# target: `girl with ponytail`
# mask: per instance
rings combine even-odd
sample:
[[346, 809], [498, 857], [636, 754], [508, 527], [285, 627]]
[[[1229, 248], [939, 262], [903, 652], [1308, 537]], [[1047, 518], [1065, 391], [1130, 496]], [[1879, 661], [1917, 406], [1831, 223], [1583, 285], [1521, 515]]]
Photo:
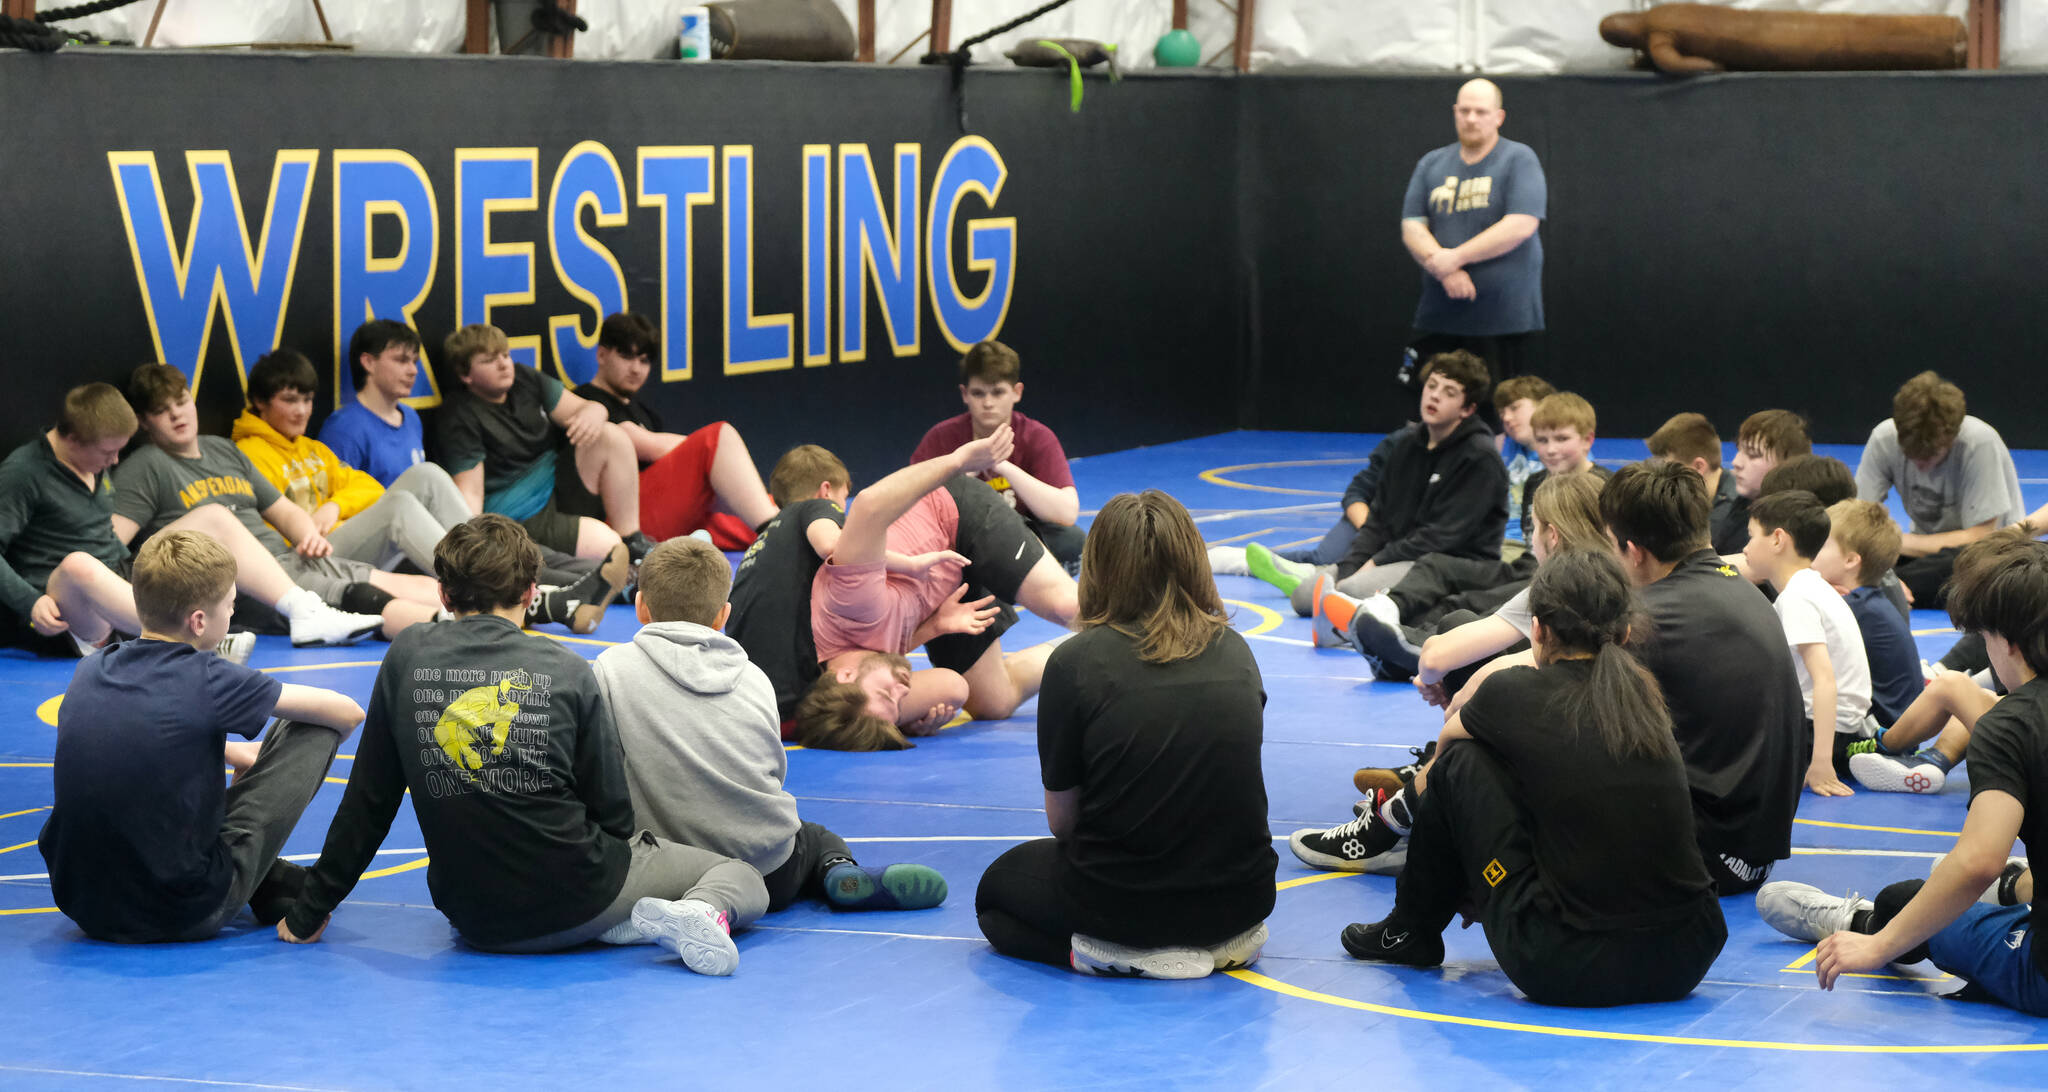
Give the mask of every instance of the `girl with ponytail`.
[[1623, 646], [1636, 619], [1636, 600], [1626, 575], [1610, 550], [1566, 550], [1547, 559], [1529, 590], [1536, 667], [1512, 667], [1490, 675], [1446, 725], [1424, 791], [1412, 795], [1406, 856], [1391, 912], [1380, 922], [1348, 926], [1341, 940], [1353, 957], [1378, 962], [1434, 967], [1444, 959], [1442, 933], [1459, 909], [1481, 924], [1504, 974], [1531, 999], [1546, 1004], [1598, 1006], [1681, 999], [1702, 979], [1727, 938], [1720, 907], [1696, 845], [1686, 774], [1658, 685]]

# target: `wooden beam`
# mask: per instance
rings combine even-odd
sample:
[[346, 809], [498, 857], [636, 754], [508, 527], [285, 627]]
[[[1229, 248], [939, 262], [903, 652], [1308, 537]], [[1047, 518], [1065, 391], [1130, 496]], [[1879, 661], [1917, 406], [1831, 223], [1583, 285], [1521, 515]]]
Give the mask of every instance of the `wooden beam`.
[[145, 49], [152, 45], [154, 36], [158, 28], [163, 12], [168, 0], [159, 0], [151, 19], [142, 44]]
[[857, 21], [858, 45], [857, 60], [863, 62], [873, 62], [875, 58], [875, 0], [858, 0], [857, 9]]
[[1255, 19], [1256, 0], [1239, 0], [1237, 15], [1236, 37], [1234, 52], [1234, 66], [1239, 73], [1249, 72], [1251, 57]]
[[490, 0], [467, 0], [466, 30], [463, 52], [467, 54], [487, 54], [491, 52], [490, 45], [491, 38], [490, 21], [493, 12]]
[[2002, 46], [2002, 25], [2001, 0], [1971, 0], [1971, 10], [1978, 15], [1976, 22], [1977, 29], [1978, 61], [1977, 68], [1993, 70], [2000, 68]]
[[933, 0], [931, 28], [929, 43], [930, 51], [934, 53], [944, 53], [950, 51], [950, 25], [952, 9], [951, 0]]
[[1188, 7], [1187, 0], [1172, 0], [1171, 29], [1180, 30], [1187, 30], [1188, 14]]
[[323, 34], [324, 41], [332, 44], [335, 40], [324, 12], [321, 0], [312, 0], [314, 10]]
[[0, 13], [10, 17], [25, 20], [33, 20], [38, 0], [0, 0]]

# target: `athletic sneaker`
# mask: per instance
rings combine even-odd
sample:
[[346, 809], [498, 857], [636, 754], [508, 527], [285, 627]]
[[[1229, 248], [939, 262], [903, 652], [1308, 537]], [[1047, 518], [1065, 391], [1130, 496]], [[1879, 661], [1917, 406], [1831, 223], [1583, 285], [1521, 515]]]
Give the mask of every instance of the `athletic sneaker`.
[[1262, 922], [1242, 933], [1208, 949], [1216, 971], [1227, 971], [1245, 968], [1256, 962], [1262, 953], [1263, 946], [1269, 938], [1267, 926]]
[[610, 945], [631, 945], [655, 942], [654, 938], [642, 932], [631, 914], [626, 919], [607, 930], [596, 938], [598, 942]]
[[[1992, 905], [2016, 905], [2018, 900], [2011, 893], [2019, 877], [2029, 869], [2029, 859], [2024, 857], [2009, 857], [1998, 878], [1994, 880], [1978, 898], [1977, 902]], [[1944, 853], [1935, 857], [1930, 867], [1930, 875], [1948, 854]]]
[[637, 530], [631, 534], [622, 536], [622, 540], [629, 552], [631, 563], [636, 566], [657, 543], [650, 538], [642, 531]]
[[1076, 933], [1071, 936], [1070, 966], [1079, 973], [1111, 977], [1137, 977], [1168, 980], [1186, 980], [1206, 977], [1216, 969], [1215, 959], [1207, 949], [1190, 947], [1136, 948]]
[[1354, 786], [1361, 792], [1374, 795], [1395, 793], [1412, 784], [1420, 769], [1433, 759], [1438, 741], [1431, 740], [1423, 748], [1408, 748], [1414, 760], [1398, 767], [1386, 768], [1361, 768], [1354, 773]]
[[1407, 841], [1386, 828], [1376, 811], [1386, 796], [1375, 793], [1354, 820], [1323, 830], [1307, 828], [1292, 832], [1289, 837], [1290, 848], [1300, 860], [1313, 867], [1325, 870], [1383, 874], [1397, 874], [1405, 865]]
[[1940, 793], [1945, 786], [1946, 772], [1928, 759], [1909, 756], [1904, 758], [1878, 753], [1874, 747], [1860, 751], [1854, 750], [1861, 744], [1852, 744], [1847, 762], [1851, 775], [1863, 786], [1878, 791], [1923, 794]]
[[594, 631], [602, 620], [610, 603], [627, 584], [633, 573], [630, 550], [622, 543], [614, 546], [599, 566], [572, 584], [543, 591], [535, 600], [527, 618], [527, 625], [555, 623], [566, 625], [573, 633], [586, 634]]
[[1284, 594], [1292, 594], [1300, 583], [1315, 573], [1315, 566], [1289, 561], [1279, 557], [1266, 547], [1257, 543], [1250, 543], [1244, 548], [1245, 560], [1249, 574], [1274, 586]]
[[740, 954], [730, 936], [730, 923], [725, 913], [700, 900], [690, 899], [673, 901], [654, 898], [641, 898], [633, 909], [632, 920], [641, 934], [680, 956], [685, 966], [694, 973], [716, 976], [731, 975], [737, 968]]
[[1442, 964], [1445, 953], [1441, 935], [1409, 929], [1391, 930], [1387, 920], [1373, 923], [1353, 923], [1344, 929], [1340, 937], [1342, 945], [1351, 956], [1364, 961], [1420, 967], [1434, 967]]
[[342, 612], [309, 595], [310, 603], [297, 609], [289, 621], [290, 642], [296, 647], [316, 647], [352, 645], [380, 632], [384, 621], [378, 616]]
[[1760, 919], [1786, 936], [1815, 943], [1835, 933], [1850, 930], [1855, 912], [1874, 908], [1872, 901], [1857, 898], [1853, 892], [1846, 898], [1833, 896], [1811, 885], [1789, 881], [1777, 881], [1764, 884], [1757, 891], [1756, 906]]
[[829, 869], [824, 880], [825, 897], [836, 908], [844, 910], [911, 910], [935, 907], [944, 902], [948, 892], [947, 883], [937, 871], [920, 864], [895, 864], [880, 868], [867, 868], [846, 860]]
[[256, 634], [248, 631], [237, 631], [225, 635], [214, 650], [218, 657], [246, 667], [253, 652], [256, 641]]
[[[1419, 669], [1420, 644], [1415, 638], [1419, 635], [1397, 622], [1389, 622], [1385, 615], [1392, 612], [1393, 603], [1386, 596], [1370, 596], [1353, 620], [1352, 639], [1378, 680], [1403, 683], [1412, 680]], [[1372, 610], [1375, 599], [1388, 608], [1385, 612]]]
[[1319, 571], [1309, 583], [1311, 608], [1312, 646], [1318, 648], [1349, 647], [1352, 643], [1349, 634], [1337, 625], [1330, 614], [1323, 609], [1326, 596], [1340, 595], [1334, 591], [1335, 578]]
[[1244, 547], [1226, 546], [1213, 546], [1208, 548], [1208, 558], [1213, 575], [1250, 575], [1247, 560], [1247, 551]]

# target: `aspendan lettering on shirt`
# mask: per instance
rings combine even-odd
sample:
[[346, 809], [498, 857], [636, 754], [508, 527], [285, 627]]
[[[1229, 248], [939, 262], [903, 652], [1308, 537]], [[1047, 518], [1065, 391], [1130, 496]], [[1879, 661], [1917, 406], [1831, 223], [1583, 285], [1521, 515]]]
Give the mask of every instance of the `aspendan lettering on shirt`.
[[238, 476], [221, 475], [198, 479], [179, 490], [180, 500], [188, 510], [212, 496], [245, 496], [253, 499], [256, 493], [248, 479]]

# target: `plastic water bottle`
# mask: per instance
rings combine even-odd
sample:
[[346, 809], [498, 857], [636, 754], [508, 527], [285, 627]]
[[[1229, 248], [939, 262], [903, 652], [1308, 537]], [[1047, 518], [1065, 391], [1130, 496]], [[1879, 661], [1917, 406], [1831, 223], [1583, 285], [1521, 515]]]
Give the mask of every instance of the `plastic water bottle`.
[[711, 59], [711, 50], [708, 11], [706, 7], [687, 7], [680, 12], [679, 47], [680, 59], [684, 61], [702, 61]]
[[1403, 386], [1412, 386], [1419, 368], [1419, 358], [1416, 349], [1411, 346], [1404, 348], [1401, 362], [1397, 371], [1397, 382]]

